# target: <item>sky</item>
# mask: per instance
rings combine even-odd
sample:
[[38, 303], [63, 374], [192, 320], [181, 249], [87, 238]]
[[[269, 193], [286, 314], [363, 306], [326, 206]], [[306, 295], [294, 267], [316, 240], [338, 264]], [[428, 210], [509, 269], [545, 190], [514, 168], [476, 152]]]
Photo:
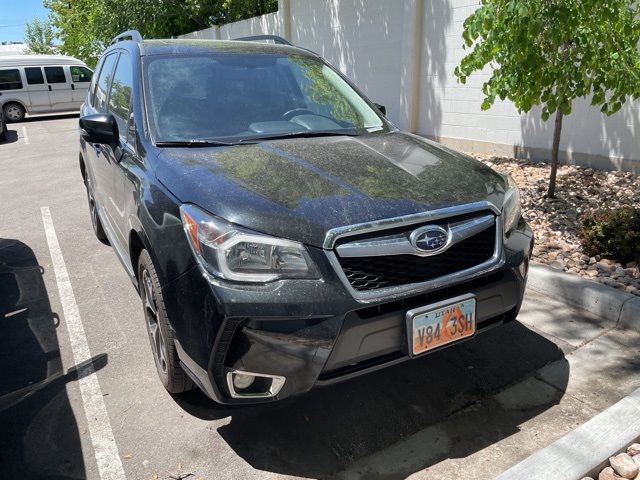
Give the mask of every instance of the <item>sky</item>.
[[0, 0], [0, 42], [5, 41], [24, 41], [24, 30], [25, 24], [35, 16], [43, 19], [47, 17], [49, 11], [42, 6], [42, 0]]

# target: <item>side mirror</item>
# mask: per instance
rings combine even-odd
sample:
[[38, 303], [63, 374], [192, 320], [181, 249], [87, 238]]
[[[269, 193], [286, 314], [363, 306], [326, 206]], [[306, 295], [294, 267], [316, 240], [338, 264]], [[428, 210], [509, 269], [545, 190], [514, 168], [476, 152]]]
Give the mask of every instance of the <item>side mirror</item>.
[[118, 144], [119, 136], [117, 123], [112, 114], [92, 114], [80, 118], [79, 123], [81, 129], [81, 135], [87, 142], [114, 145]]
[[380, 104], [374, 103], [375, 106], [379, 109], [382, 114], [386, 116], [386, 108], [385, 106]]

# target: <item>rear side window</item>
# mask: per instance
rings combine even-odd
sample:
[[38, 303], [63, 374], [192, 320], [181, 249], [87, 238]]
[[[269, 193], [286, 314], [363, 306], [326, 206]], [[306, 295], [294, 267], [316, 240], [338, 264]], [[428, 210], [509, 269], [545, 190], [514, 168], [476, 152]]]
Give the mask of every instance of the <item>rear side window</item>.
[[5, 69], [0, 71], [0, 90], [11, 90], [22, 89], [23, 85], [19, 70], [17, 69]]
[[41, 67], [25, 67], [25, 73], [28, 85], [44, 84], [44, 79]]
[[93, 72], [89, 69], [85, 67], [79, 66], [71, 66], [70, 69], [71, 76], [74, 83], [90, 82], [92, 78]]
[[121, 53], [111, 84], [111, 89], [109, 95], [109, 112], [113, 114], [117, 121], [120, 134], [125, 138], [131, 109], [132, 74], [131, 62], [126, 54]]
[[107, 95], [107, 91], [113, 72], [114, 66], [118, 56], [117, 54], [111, 54], [106, 58], [100, 71], [96, 86], [96, 89], [92, 105], [95, 109], [102, 110], [106, 109]]
[[45, 71], [46, 78], [48, 83], [52, 84], [57, 83], [66, 83], [66, 78], [64, 72], [63, 67], [44, 67]]

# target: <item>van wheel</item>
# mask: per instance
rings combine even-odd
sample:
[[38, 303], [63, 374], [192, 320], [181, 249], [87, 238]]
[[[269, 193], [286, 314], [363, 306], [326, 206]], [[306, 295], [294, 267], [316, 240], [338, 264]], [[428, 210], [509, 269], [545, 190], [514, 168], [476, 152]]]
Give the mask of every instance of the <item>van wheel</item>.
[[171, 393], [179, 393], [194, 388], [194, 384], [184, 371], [180, 365], [174, 339], [174, 333], [170, 326], [157, 273], [147, 250], [142, 250], [139, 258], [138, 267], [139, 290], [143, 305], [145, 321], [158, 374], [166, 390]]
[[25, 116], [25, 109], [20, 103], [11, 102], [6, 104], [3, 108], [4, 116], [8, 122], [19, 122], [23, 120]]

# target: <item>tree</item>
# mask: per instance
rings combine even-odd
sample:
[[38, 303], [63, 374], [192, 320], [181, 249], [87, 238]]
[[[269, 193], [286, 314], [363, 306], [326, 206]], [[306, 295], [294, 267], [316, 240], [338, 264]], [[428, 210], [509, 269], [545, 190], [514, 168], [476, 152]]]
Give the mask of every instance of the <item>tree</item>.
[[31, 21], [26, 24], [24, 33], [25, 37], [25, 41], [33, 54], [52, 54], [56, 53], [56, 49], [53, 44], [55, 34], [50, 22], [34, 17]]
[[636, 0], [482, 0], [481, 6], [465, 20], [463, 36], [465, 47], [471, 49], [454, 72], [462, 84], [469, 75], [488, 66], [493, 70], [491, 76], [483, 86], [484, 100], [481, 106], [483, 110], [489, 109], [497, 98], [511, 100], [520, 112], [528, 112], [533, 106], [542, 105], [542, 120], [547, 121], [552, 114], [556, 113], [552, 152], [552, 166], [547, 197], [554, 197], [563, 117], [571, 113], [573, 99], [590, 96], [592, 105], [599, 106], [602, 114], [611, 115], [619, 110], [629, 97], [636, 98], [640, 97], [640, 54], [638, 48], [640, 37], [640, 6]]
[[62, 42], [61, 49], [65, 53], [79, 58], [93, 66], [104, 49], [117, 34], [125, 30], [136, 29], [146, 38], [166, 38], [206, 28], [212, 25], [230, 22], [277, 10], [277, 0], [44, 0], [44, 5], [51, 10], [52, 21]]

